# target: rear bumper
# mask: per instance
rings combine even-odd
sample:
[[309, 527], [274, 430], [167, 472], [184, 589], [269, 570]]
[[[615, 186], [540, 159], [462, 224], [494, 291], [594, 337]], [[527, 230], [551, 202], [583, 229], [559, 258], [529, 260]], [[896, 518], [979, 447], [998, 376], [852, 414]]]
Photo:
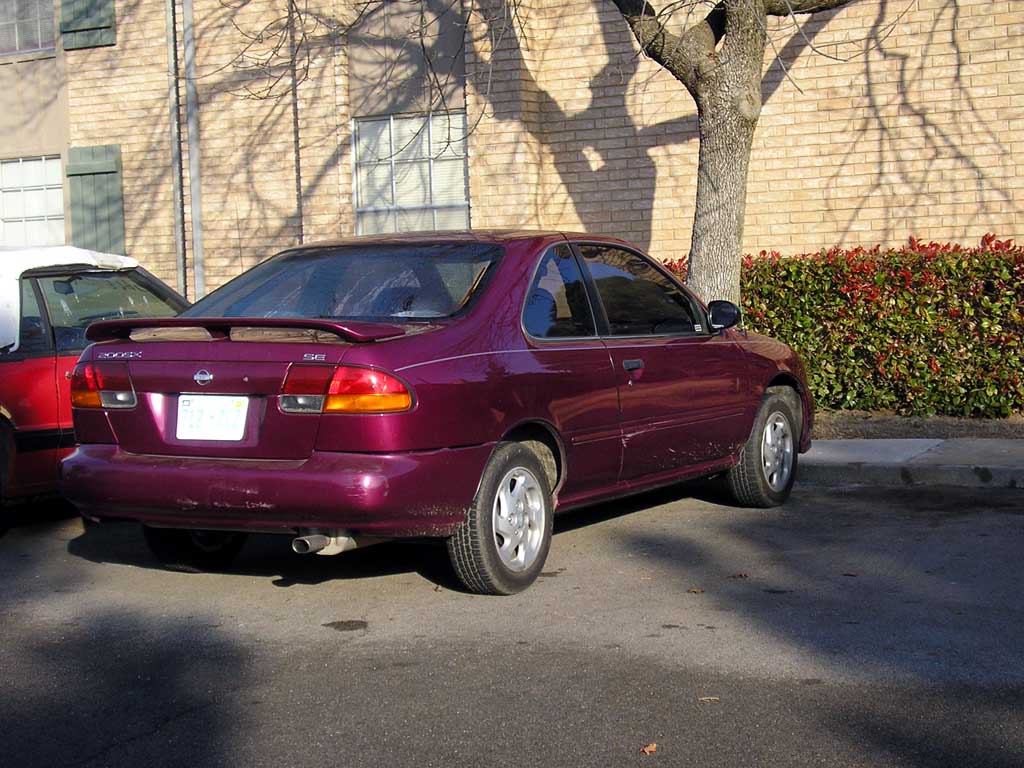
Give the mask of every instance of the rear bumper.
[[133, 454], [120, 450], [117, 445], [80, 445], [61, 465], [60, 491], [88, 517], [129, 519], [169, 527], [291, 532], [311, 528], [345, 528], [357, 534], [387, 536], [449, 536], [463, 521], [493, 446], [487, 445], [465, 448], [398, 454], [315, 453], [301, 461], [205, 459]]

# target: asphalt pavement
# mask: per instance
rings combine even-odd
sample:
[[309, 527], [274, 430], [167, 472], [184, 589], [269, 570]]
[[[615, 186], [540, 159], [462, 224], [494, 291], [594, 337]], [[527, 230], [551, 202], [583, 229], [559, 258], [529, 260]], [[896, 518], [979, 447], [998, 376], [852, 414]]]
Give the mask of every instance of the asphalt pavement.
[[1019, 564], [1024, 546], [1024, 492], [991, 488], [874, 488], [802, 484], [783, 508], [765, 511], [729, 508], [704, 484], [679, 487], [561, 516], [544, 576], [528, 592], [509, 598], [473, 596], [459, 590], [441, 547], [390, 543], [329, 558], [293, 555], [285, 539], [254, 537], [228, 574], [187, 574], [159, 569], [131, 524], [91, 525], [38, 510], [39, 522], [18, 526], [0, 540], [0, 674], [5, 682], [0, 711], [4, 766], [601, 766], [985, 766], [1019, 768], [1024, 764], [1024, 600]]

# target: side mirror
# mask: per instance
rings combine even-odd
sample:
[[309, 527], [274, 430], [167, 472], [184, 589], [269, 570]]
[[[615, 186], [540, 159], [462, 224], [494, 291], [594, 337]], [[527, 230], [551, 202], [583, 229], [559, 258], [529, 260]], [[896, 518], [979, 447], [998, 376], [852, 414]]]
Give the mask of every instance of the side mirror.
[[716, 300], [708, 304], [711, 328], [714, 331], [723, 330], [734, 326], [740, 321], [741, 315], [741, 310], [734, 304], [728, 301], [720, 300]]

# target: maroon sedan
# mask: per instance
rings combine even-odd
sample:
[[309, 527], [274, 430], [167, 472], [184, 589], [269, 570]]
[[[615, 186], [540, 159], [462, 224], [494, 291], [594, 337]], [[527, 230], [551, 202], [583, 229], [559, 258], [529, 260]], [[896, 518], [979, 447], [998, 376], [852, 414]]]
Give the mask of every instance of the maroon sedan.
[[63, 491], [89, 517], [140, 520], [147, 541], [161, 561], [207, 568], [226, 567], [251, 531], [288, 534], [297, 552], [338, 553], [373, 539], [444, 536], [458, 577], [474, 592], [509, 594], [526, 588], [541, 571], [551, 542], [553, 513], [700, 476], [721, 475], [738, 503], [772, 507], [788, 498], [800, 453], [809, 447], [812, 409], [801, 362], [785, 344], [736, 329], [740, 311], [725, 301], [705, 306], [658, 264], [627, 243], [604, 237], [526, 231], [363, 238], [286, 250], [228, 283], [174, 319], [97, 322], [71, 382], [75, 427], [80, 445], [62, 465]]

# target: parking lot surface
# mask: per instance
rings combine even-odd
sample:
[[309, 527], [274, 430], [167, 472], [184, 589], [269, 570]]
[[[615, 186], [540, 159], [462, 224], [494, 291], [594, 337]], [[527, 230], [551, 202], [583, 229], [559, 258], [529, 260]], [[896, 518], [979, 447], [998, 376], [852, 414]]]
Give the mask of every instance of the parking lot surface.
[[441, 547], [388, 543], [331, 558], [293, 555], [286, 538], [252, 538], [230, 574], [193, 574], [162, 570], [147, 552], [133, 524], [88, 525], [43, 507], [21, 510], [22, 523], [0, 540], [0, 671], [5, 685], [0, 707], [4, 766], [320, 766], [1006, 766], [1024, 766], [1024, 495], [1021, 491], [798, 487], [786, 507], [764, 512], [723, 507], [712, 490], [693, 484], [561, 516], [544, 576], [529, 591], [507, 599], [462, 593]]

